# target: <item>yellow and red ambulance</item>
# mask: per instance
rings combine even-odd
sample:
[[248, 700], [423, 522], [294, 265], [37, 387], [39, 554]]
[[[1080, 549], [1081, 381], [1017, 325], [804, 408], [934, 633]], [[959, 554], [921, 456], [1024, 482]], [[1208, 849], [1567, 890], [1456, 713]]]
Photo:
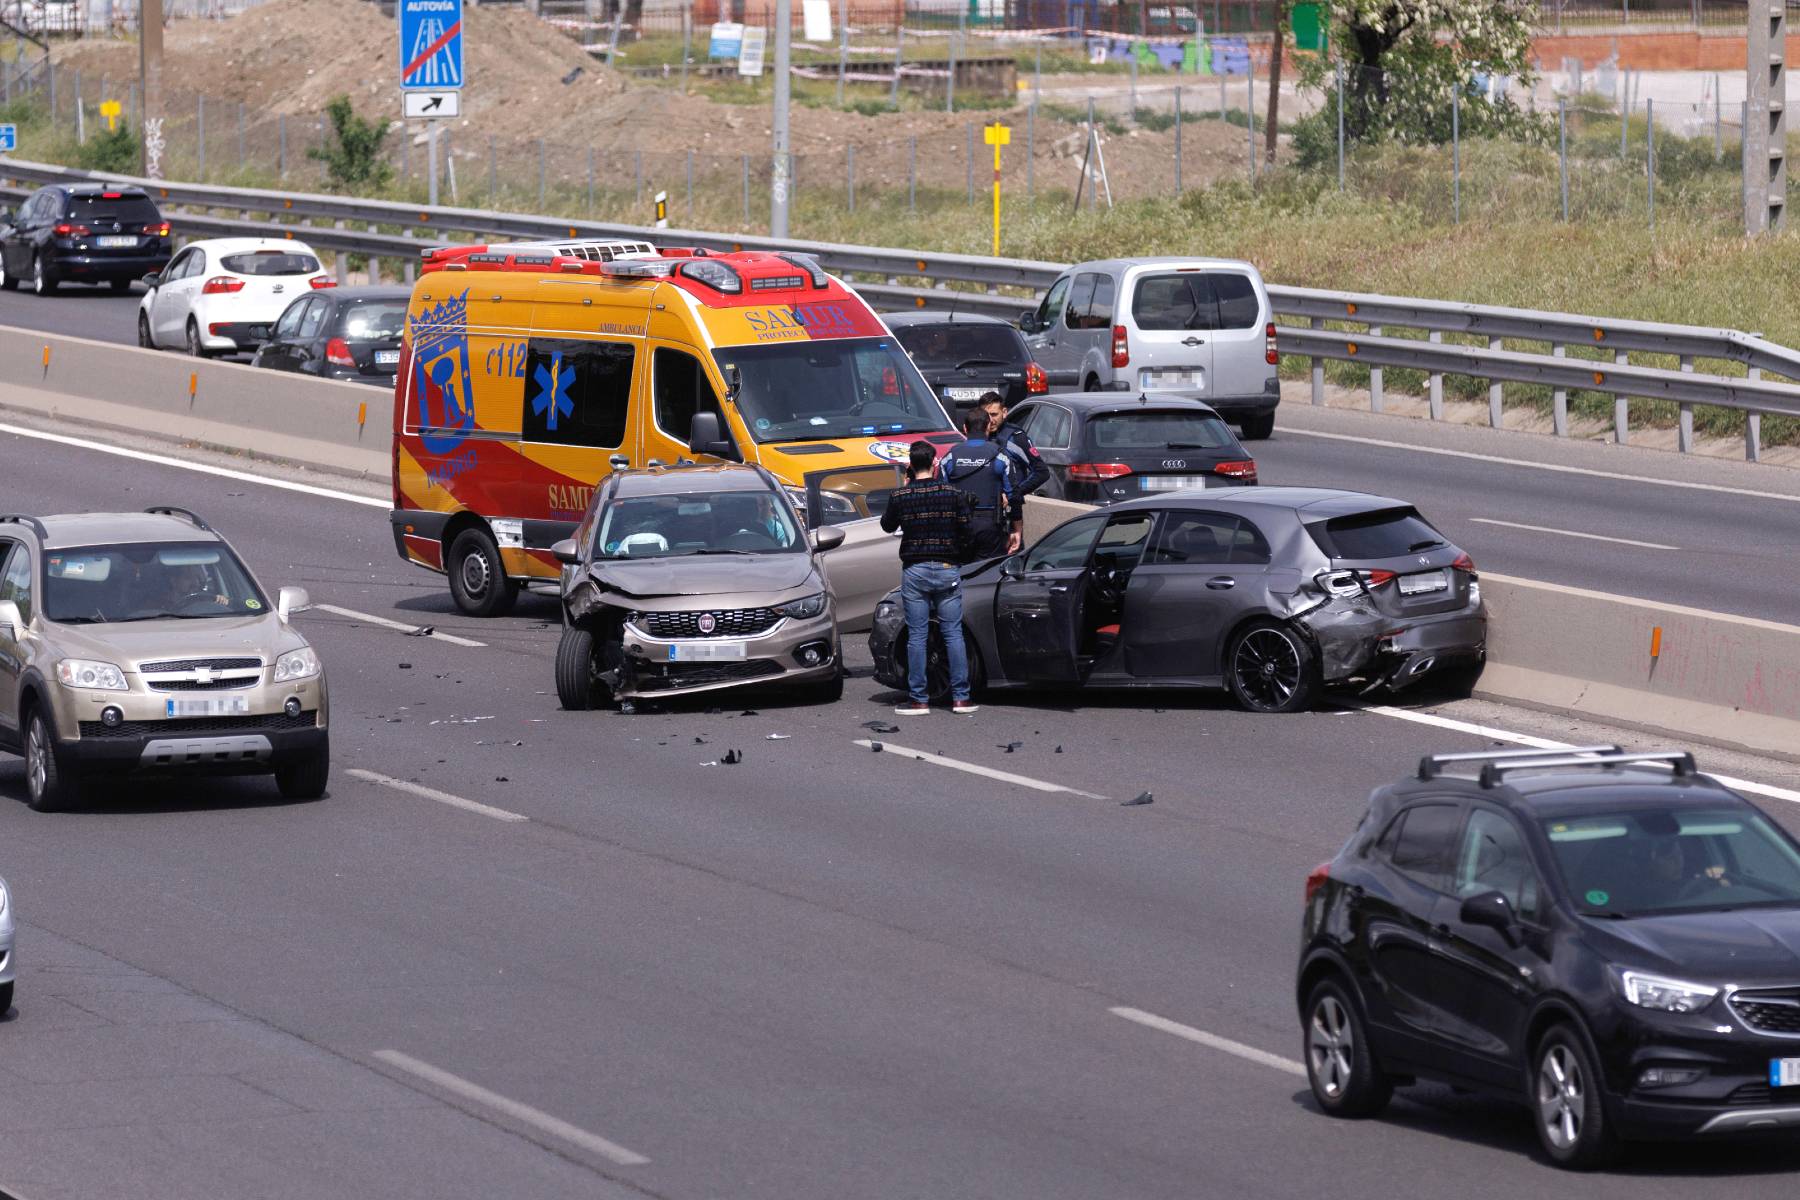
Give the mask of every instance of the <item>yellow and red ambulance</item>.
[[856, 293], [805, 255], [656, 248], [636, 241], [448, 247], [427, 252], [410, 303], [393, 404], [393, 534], [402, 558], [446, 575], [461, 611], [484, 616], [506, 611], [522, 585], [559, 578], [551, 546], [574, 533], [598, 482], [614, 468], [713, 460], [759, 463], [785, 482], [809, 525], [870, 523], [902, 476], [909, 444], [922, 438], [944, 448], [960, 440], [945, 409], [883, 322]]

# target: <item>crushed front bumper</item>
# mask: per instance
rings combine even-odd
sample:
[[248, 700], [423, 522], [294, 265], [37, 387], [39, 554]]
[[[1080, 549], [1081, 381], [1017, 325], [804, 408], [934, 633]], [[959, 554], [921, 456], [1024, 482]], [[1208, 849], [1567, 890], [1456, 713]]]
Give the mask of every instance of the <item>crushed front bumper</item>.
[[[622, 642], [623, 662], [612, 694], [619, 699], [655, 698], [751, 685], [803, 685], [830, 681], [840, 670], [841, 650], [834, 617], [829, 606], [820, 617], [808, 619], [783, 618], [768, 632], [744, 638], [663, 639], [650, 636], [631, 624], [624, 624]], [[687, 650], [722, 642], [742, 642], [743, 658], [682, 660], [681, 655]]]

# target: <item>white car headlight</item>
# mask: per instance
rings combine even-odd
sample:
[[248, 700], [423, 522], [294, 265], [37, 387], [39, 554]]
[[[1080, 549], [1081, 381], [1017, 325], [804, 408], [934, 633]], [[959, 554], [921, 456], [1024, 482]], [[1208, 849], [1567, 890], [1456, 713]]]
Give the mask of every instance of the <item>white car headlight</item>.
[[281, 655], [276, 662], [274, 672], [274, 682], [278, 683], [295, 681], [315, 676], [320, 673], [320, 664], [315, 652], [308, 646]]
[[1708, 1007], [1720, 989], [1716, 987], [1626, 970], [1620, 973], [1621, 988], [1626, 999], [1632, 1004], [1655, 1010], [1678, 1013], [1692, 1013]]
[[775, 611], [789, 617], [806, 619], [816, 617], [822, 613], [825, 605], [825, 595], [820, 593], [774, 607]]
[[57, 663], [57, 675], [60, 683], [68, 687], [97, 690], [122, 691], [127, 687], [124, 675], [120, 668], [110, 663], [87, 660], [65, 659]]

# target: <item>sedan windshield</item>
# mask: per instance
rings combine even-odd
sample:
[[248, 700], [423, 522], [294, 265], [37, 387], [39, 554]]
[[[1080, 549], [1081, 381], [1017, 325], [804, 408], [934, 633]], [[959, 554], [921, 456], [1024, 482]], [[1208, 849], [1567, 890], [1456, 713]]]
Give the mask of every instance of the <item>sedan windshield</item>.
[[719, 350], [715, 354], [726, 380], [738, 382], [737, 405], [756, 439], [765, 443], [944, 431], [953, 428], [942, 406], [897, 343], [887, 338], [812, 341]]
[[923, 368], [955, 368], [966, 365], [1023, 365], [1028, 356], [1017, 334], [1008, 327], [996, 324], [966, 322], [961, 324], [919, 325], [902, 327], [896, 331], [896, 336], [914, 360]]
[[752, 554], [802, 551], [803, 544], [786, 504], [769, 493], [743, 492], [640, 497], [618, 500], [605, 507], [595, 552], [595, 558], [630, 559], [673, 557], [701, 554]]
[[1135, 411], [1097, 416], [1089, 422], [1089, 435], [1095, 450], [1168, 449], [1217, 449], [1232, 445], [1232, 437], [1227, 426], [1217, 417], [1194, 411]]
[[1633, 811], [1553, 819], [1542, 822], [1559, 870], [1579, 910], [1597, 916], [1653, 916], [1691, 911], [1800, 905], [1800, 851], [1749, 806], [1719, 807]]
[[268, 611], [267, 602], [245, 568], [223, 543], [141, 543], [47, 550], [44, 565], [45, 614], [50, 620], [67, 624], [118, 623], [162, 619], [194, 619], [256, 615]]

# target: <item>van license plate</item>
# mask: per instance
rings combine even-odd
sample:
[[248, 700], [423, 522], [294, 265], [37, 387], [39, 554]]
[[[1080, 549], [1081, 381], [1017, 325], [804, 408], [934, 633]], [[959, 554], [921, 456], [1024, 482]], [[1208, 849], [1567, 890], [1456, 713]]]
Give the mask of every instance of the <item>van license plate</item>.
[[1145, 388], [1182, 388], [1203, 389], [1205, 385], [1205, 372], [1199, 369], [1145, 369], [1142, 374], [1141, 386]]
[[399, 350], [377, 350], [374, 355], [375, 363], [380, 366], [386, 366], [397, 365], [399, 357]]
[[1769, 1085], [1775, 1088], [1800, 1086], [1800, 1058], [1771, 1059], [1769, 1070]]
[[136, 246], [138, 239], [134, 236], [101, 236], [95, 241], [98, 248], [123, 248]]
[[678, 643], [670, 645], [668, 655], [669, 661], [741, 661], [747, 657], [745, 642], [737, 641]]
[[166, 699], [166, 716], [170, 718], [244, 715], [248, 714], [248, 697], [240, 695], [198, 698]]
[[1448, 579], [1446, 571], [1440, 569], [1435, 571], [1398, 576], [1399, 589], [1402, 595], [1420, 595], [1442, 591], [1448, 589]]

